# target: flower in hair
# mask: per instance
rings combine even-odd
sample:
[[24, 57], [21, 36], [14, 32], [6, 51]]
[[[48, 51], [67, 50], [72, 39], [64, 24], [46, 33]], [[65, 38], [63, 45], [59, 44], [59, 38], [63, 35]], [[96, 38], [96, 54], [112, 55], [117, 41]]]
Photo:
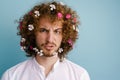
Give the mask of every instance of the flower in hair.
[[73, 18], [72, 22], [75, 23], [77, 22], [77, 19], [75, 18]]
[[79, 30], [80, 29], [76, 28], [76, 31], [79, 32]]
[[27, 47], [23, 46], [22, 45], [21, 50], [25, 50], [26, 48]]
[[32, 15], [32, 12], [30, 10], [29, 15]]
[[20, 24], [19, 27], [21, 31], [23, 27], [22, 26], [22, 21], [18, 24]]
[[43, 56], [43, 50], [40, 50], [40, 51], [35, 47], [36, 48], [32, 48], [39, 56]]
[[20, 42], [20, 46], [23, 46], [23, 42]]
[[58, 18], [62, 18], [63, 16], [61, 12], [58, 12], [57, 15]]
[[60, 53], [64, 52], [63, 51], [63, 48], [59, 48], [58, 51]]
[[77, 31], [78, 33], [79, 31], [79, 30], [74, 24], [73, 26], [73, 30]]
[[28, 25], [28, 30], [32, 31], [34, 28], [35, 27], [31, 24]]
[[32, 50], [33, 50], [33, 47], [32, 46], [28, 47]]
[[72, 17], [70, 16], [72, 15], [68, 14], [66, 15], [66, 19], [68, 19]]
[[21, 38], [21, 42], [25, 42], [27, 40], [25, 38]]
[[66, 42], [70, 43], [68, 44], [73, 47], [73, 43], [72, 39], [70, 39]]
[[73, 26], [73, 30], [76, 30], [76, 28], [74, 24]]
[[40, 56], [43, 56], [44, 54], [43, 55], [43, 50], [41, 50], [38, 52], [36, 53]]
[[39, 11], [34, 11], [35, 15], [35, 17], [39, 17], [40, 15]]
[[50, 4], [50, 10], [54, 11], [53, 10], [55, 9], [56, 9], [56, 8], [54, 4]]
[[27, 40], [25, 38], [21, 38], [20, 42], [20, 46], [23, 46], [25, 41]]
[[32, 49], [36, 52], [40, 51], [36, 48], [34, 48]]

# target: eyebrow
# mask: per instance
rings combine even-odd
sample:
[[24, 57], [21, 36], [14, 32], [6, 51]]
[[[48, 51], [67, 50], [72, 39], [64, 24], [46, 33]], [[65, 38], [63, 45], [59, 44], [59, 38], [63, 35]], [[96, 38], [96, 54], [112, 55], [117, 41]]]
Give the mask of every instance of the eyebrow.
[[[56, 30], [62, 30], [62, 28], [55, 28], [57, 29], [53, 29]], [[40, 29], [44, 29], [48, 30], [50, 29], [44, 28], [40, 27], [42, 28], [38, 28]]]
[[62, 28], [56, 28], [58, 29], [54, 29], [57, 30], [62, 30]]

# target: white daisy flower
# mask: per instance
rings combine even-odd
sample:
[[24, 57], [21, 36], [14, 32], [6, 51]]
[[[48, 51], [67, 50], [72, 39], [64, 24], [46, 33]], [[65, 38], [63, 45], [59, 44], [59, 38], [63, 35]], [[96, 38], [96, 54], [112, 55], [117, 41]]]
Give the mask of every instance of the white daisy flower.
[[76, 29], [74, 24], [73, 26], [73, 30], [75, 30]]
[[32, 31], [34, 28], [35, 27], [31, 24], [28, 25], [28, 30]]
[[50, 10], [52, 10], [56, 9], [56, 8], [54, 4], [50, 4]]
[[21, 38], [21, 42], [25, 42], [27, 40], [25, 38]]
[[40, 15], [39, 11], [34, 11], [35, 15], [35, 17], [39, 17]]

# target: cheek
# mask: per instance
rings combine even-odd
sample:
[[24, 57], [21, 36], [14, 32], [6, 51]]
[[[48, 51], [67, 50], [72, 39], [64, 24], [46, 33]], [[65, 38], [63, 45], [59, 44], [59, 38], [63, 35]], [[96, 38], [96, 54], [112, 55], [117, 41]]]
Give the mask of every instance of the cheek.
[[62, 40], [62, 35], [60, 38], [60, 43]]
[[62, 41], [62, 36], [58, 36], [60, 37], [57, 37], [57, 41], [60, 45]]
[[36, 38], [36, 43], [39, 44], [44, 43], [45, 39], [45, 36], [37, 35]]

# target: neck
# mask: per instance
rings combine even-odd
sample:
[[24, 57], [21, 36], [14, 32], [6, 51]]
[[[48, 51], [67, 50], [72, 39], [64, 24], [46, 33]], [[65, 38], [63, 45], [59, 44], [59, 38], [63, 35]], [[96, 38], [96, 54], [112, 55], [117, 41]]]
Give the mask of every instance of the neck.
[[41, 56], [37, 55], [36, 57], [36, 61], [45, 68], [45, 73], [46, 77], [48, 74], [52, 69], [54, 65], [58, 59], [58, 56], [54, 56], [50, 57]]
[[48, 65], [46, 66], [54, 65], [54, 63], [58, 60], [58, 56], [54, 56], [50, 57], [41, 56], [37, 55], [36, 58], [37, 62], [41, 65], [43, 66]]

